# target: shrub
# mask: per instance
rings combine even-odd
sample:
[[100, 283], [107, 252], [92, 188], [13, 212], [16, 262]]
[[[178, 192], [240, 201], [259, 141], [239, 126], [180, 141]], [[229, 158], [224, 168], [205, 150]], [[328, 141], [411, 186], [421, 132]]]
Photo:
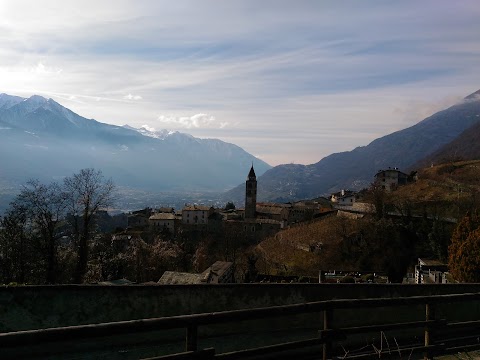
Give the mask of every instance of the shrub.
[[368, 274], [366, 274], [362, 276], [362, 280], [366, 282], [371, 281], [373, 282], [374, 280], [374, 275], [370, 273]]

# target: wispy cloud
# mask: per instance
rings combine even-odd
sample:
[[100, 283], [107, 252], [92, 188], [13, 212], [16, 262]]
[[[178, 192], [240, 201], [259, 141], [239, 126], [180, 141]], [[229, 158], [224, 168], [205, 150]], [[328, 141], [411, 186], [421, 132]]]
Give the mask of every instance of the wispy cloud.
[[129, 93], [129, 94], [124, 96], [123, 99], [130, 100], [141, 100], [142, 98], [142, 96], [138, 95], [133, 95]]
[[166, 126], [172, 126], [176, 127], [179, 126], [187, 129], [198, 128], [220, 128], [222, 129], [229, 125], [227, 122], [217, 122], [214, 116], [206, 114], [201, 113], [190, 116], [182, 116], [178, 117], [174, 116], [168, 116], [162, 115], [158, 117], [157, 121]]
[[114, 5], [91, 0], [45, 1], [41, 3], [18, 0], [0, 2], [1, 23], [0, 52], [0, 91], [25, 96], [35, 93], [53, 97], [83, 116], [120, 125], [127, 123], [137, 127], [146, 123], [175, 130], [187, 129], [192, 135], [219, 138], [234, 142], [274, 164], [284, 162], [313, 162], [332, 152], [348, 150], [367, 143], [376, 137], [412, 124], [434, 111], [479, 88], [478, 61], [480, 54], [480, 8], [476, 0], [454, 2], [439, 0], [418, 2], [378, 1], [269, 1], [237, 0], [225, 2], [184, 0], [172, 1], [116, 1]]
[[44, 75], [53, 74], [58, 75], [62, 73], [62, 69], [54, 68], [45, 66], [42, 62], [40, 62], [36, 64], [36, 66], [29, 68], [29, 71], [35, 73]]

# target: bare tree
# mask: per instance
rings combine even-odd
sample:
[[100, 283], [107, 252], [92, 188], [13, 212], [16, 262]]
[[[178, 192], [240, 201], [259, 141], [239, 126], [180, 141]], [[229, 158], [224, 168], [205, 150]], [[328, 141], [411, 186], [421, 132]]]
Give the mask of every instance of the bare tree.
[[375, 215], [377, 219], [381, 219], [386, 215], [387, 209], [386, 209], [390, 202], [389, 196], [385, 189], [380, 185], [376, 183], [372, 183], [370, 186], [369, 191], [366, 193], [365, 200], [372, 203], [374, 207], [375, 211]]
[[40, 249], [43, 255], [45, 263], [45, 279], [47, 283], [55, 283], [56, 280], [58, 239], [61, 237], [60, 224], [63, 218], [66, 205], [66, 199], [65, 194], [57, 183], [52, 183], [48, 185], [41, 184], [38, 180], [29, 180], [13, 203], [13, 208], [21, 208], [25, 211], [33, 232], [39, 235], [40, 243]]
[[99, 210], [107, 208], [113, 204], [113, 195], [115, 187], [111, 179], [105, 179], [100, 171], [89, 168], [80, 170], [80, 172], [64, 180], [65, 191], [68, 195], [68, 203], [69, 218], [72, 224], [73, 235], [77, 245], [77, 249], [78, 253], [76, 270], [74, 276], [74, 282], [81, 283], [87, 270], [88, 252], [88, 245], [92, 235], [94, 222], [94, 216]]

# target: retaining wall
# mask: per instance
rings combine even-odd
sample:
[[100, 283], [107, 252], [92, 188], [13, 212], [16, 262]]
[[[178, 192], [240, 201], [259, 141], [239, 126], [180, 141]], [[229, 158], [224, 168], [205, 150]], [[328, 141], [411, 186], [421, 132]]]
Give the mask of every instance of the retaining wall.
[[[250, 308], [344, 298], [370, 298], [412, 296], [425, 296], [437, 294], [467, 293], [480, 292], [480, 284], [439, 284], [417, 285], [381, 284], [230, 284], [226, 285], [138, 285], [116, 286], [79, 285], [0, 287], [0, 332], [4, 332], [126, 320]], [[468, 309], [464, 307], [471, 317], [472, 311], [479, 312], [477, 304]]]

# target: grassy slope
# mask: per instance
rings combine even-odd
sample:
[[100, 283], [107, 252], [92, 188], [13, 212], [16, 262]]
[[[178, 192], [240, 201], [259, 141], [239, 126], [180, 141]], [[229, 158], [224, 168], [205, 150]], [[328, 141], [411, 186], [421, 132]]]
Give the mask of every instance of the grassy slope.
[[[309, 224], [299, 225], [282, 231], [275, 236], [267, 239], [260, 243], [256, 248], [256, 252], [259, 257], [257, 264], [257, 268], [260, 272], [270, 274], [279, 275], [318, 276], [318, 269], [349, 269], [349, 264], [339, 263], [341, 249], [341, 245], [344, 235], [355, 230], [355, 221], [347, 219], [340, 219], [336, 217], [328, 217]], [[321, 249], [317, 252], [310, 252], [307, 250], [310, 245], [315, 245], [321, 243]]]
[[[363, 220], [356, 220], [334, 217], [330, 217], [311, 223], [303, 224], [292, 228], [283, 230], [275, 236], [267, 239], [257, 246], [256, 252], [259, 257], [257, 268], [261, 273], [313, 276], [318, 276], [318, 269], [333, 269], [352, 270], [354, 265], [342, 255], [342, 251], [349, 247], [346, 243], [351, 243], [359, 229]], [[477, 197], [480, 202], [480, 160], [473, 160], [439, 165], [423, 169], [418, 172], [419, 178], [417, 182], [409, 184], [388, 195], [386, 201], [397, 206], [408, 203], [414, 214], [423, 214], [426, 210], [429, 215], [436, 215], [442, 217], [460, 217], [466, 211], [476, 205]], [[306, 247], [322, 242], [322, 249], [317, 253], [305, 251]]]
[[480, 192], [480, 160], [473, 160], [442, 164], [422, 169], [418, 173], [418, 181], [400, 188], [391, 195], [395, 198], [411, 202], [416, 210], [421, 210], [423, 205], [438, 205], [442, 210], [442, 215], [457, 218], [461, 217], [466, 211], [476, 206]]

